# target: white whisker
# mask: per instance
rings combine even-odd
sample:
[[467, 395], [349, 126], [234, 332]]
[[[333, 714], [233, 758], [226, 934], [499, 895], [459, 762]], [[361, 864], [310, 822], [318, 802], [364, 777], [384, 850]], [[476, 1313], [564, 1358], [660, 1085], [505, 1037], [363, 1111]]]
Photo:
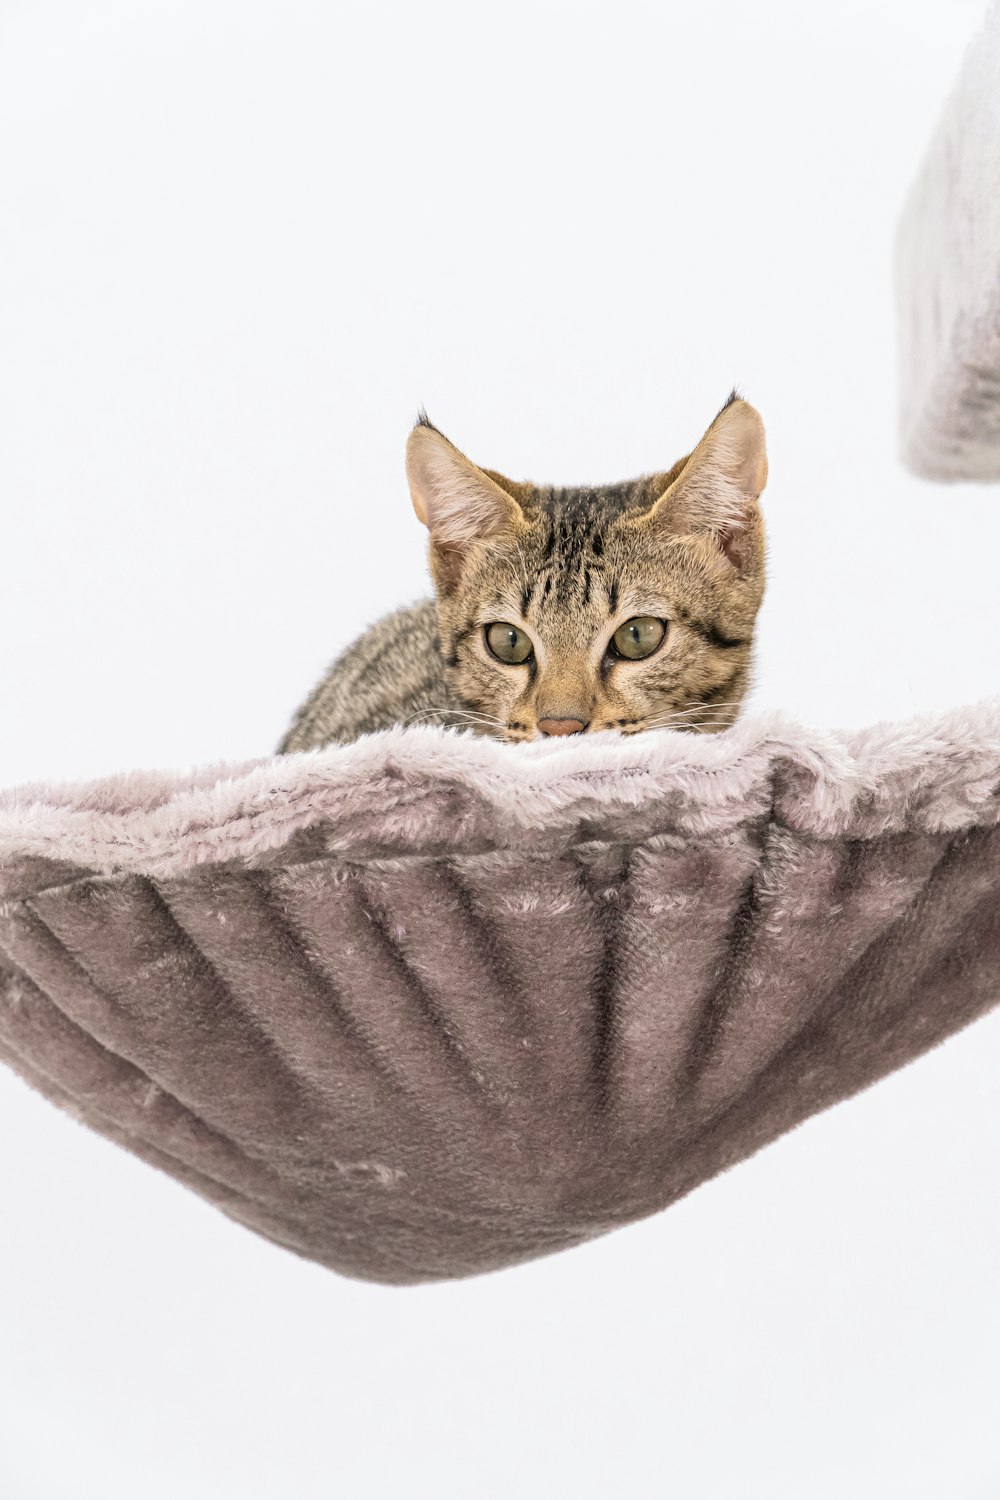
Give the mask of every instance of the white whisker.
[[665, 710], [651, 716], [647, 721], [647, 726], [654, 724], [673, 722], [709, 715], [714, 719], [719, 719], [727, 708], [737, 709], [741, 706], [735, 702], [706, 705], [696, 705], [685, 709]]
[[503, 721], [491, 716], [443, 706], [432, 706], [417, 711], [400, 722], [405, 725], [415, 720], [419, 720], [434, 714], [461, 721], [455, 727], [463, 727], [474, 724], [506, 731], [507, 727]]
[[732, 726], [733, 720], [723, 715], [728, 708], [738, 709], [740, 704], [730, 703], [709, 706], [697, 706], [684, 710], [673, 710], [654, 715], [647, 721], [644, 727], [650, 730], [662, 728], [674, 728], [680, 731], [696, 731], [706, 729], [726, 729]]

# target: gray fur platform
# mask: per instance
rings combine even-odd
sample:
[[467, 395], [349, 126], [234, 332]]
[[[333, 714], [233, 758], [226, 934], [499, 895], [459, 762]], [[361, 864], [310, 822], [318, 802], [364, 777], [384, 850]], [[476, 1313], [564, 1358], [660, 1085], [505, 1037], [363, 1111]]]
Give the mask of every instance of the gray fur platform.
[[432, 727], [389, 730], [353, 744], [184, 775], [136, 773], [82, 785], [24, 787], [0, 795], [0, 1057], [51, 1100], [274, 1241], [348, 1275], [398, 1284], [475, 1274], [564, 1248], [655, 1212], [804, 1120], [906, 1063], [988, 1010], [1000, 995], [1000, 701], [939, 717], [847, 735], [807, 732], [785, 721], [750, 719], [715, 737], [658, 732], [625, 740], [606, 735], [512, 746]]

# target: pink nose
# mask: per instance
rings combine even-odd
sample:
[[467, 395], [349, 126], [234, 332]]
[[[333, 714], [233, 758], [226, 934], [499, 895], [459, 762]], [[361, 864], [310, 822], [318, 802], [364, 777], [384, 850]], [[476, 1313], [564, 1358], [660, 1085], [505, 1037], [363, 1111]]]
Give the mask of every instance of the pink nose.
[[583, 732], [587, 726], [585, 722], [575, 718], [546, 718], [538, 721], [537, 727], [542, 734], [548, 736], [557, 736], [577, 734]]

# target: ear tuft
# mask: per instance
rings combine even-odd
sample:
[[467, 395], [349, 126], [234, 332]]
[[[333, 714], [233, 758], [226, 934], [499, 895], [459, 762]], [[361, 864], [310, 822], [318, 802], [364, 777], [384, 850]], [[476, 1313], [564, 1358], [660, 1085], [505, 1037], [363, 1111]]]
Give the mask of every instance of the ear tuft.
[[425, 408], [422, 405], [418, 410], [417, 417], [414, 425], [417, 427], [423, 427], [435, 432], [439, 431], [429, 418]]
[[716, 419], [731, 406], [737, 402], [743, 400], [742, 394], [734, 384], [726, 400], [720, 408], [716, 415]]

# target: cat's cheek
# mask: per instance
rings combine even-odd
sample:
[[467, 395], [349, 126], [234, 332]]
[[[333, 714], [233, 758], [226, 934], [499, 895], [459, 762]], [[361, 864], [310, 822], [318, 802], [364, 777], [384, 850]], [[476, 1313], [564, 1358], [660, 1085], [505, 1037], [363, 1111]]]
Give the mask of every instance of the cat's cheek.
[[453, 671], [448, 674], [450, 692], [465, 705], [504, 724], [509, 718], [511, 705], [516, 695], [516, 689], [507, 681], [506, 674], [481, 658], [475, 649], [464, 652]]
[[523, 739], [535, 736], [536, 710], [532, 683], [520, 684], [510, 683], [504, 684], [505, 690], [497, 700], [495, 715], [509, 727], [512, 738]]
[[635, 723], [643, 714], [643, 705], [637, 702], [634, 695], [623, 689], [620, 684], [606, 681], [598, 684], [595, 704], [591, 720], [592, 730], [604, 729], [621, 730]]

